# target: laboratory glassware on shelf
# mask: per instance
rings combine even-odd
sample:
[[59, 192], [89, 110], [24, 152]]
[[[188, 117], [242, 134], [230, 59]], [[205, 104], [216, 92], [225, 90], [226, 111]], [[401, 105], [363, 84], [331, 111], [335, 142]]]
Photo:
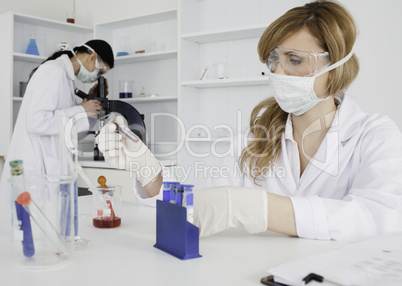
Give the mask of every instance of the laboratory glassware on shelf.
[[39, 56], [39, 53], [37, 45], [36, 40], [35, 38], [30, 38], [29, 41], [28, 46], [26, 50], [26, 54], [35, 55]]
[[135, 83], [131, 80], [119, 80], [119, 98], [132, 98], [133, 96], [133, 83]]
[[127, 37], [120, 37], [120, 42], [118, 51], [116, 55], [116, 57], [125, 56], [129, 55], [129, 38]]

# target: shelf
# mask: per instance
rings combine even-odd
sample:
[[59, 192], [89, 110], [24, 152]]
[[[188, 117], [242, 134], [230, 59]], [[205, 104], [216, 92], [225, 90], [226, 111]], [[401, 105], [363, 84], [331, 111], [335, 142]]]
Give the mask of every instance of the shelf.
[[227, 29], [223, 30], [206, 32], [188, 33], [181, 36], [182, 39], [192, 41], [198, 43], [204, 43], [226, 41], [243, 39], [252, 38], [257, 38], [261, 36], [267, 27], [267, 25], [262, 25], [264, 26], [258, 25], [260, 26], [254, 26], [235, 29]]
[[155, 97], [143, 97], [125, 98], [117, 99], [115, 100], [120, 100], [129, 103], [145, 103], [160, 102], [177, 101], [177, 96], [157, 96]]
[[[95, 161], [91, 159], [87, 158], [89, 159], [80, 159], [79, 162], [82, 167], [91, 168], [97, 168], [112, 169], [116, 170], [125, 171], [125, 170], [113, 168], [107, 163], [104, 161]], [[177, 164], [177, 157], [173, 157], [169, 158], [159, 157], [161, 158], [157, 158], [160, 162], [160, 163], [166, 167], [176, 166]]]
[[156, 141], [154, 142], [147, 142], [147, 145], [176, 145], [180, 144], [178, 142], [170, 141]]
[[45, 19], [38, 17], [23, 14], [19, 13], [14, 13], [14, 19], [16, 22], [23, 23], [35, 26], [39, 26], [50, 27], [54, 29], [58, 29], [66, 31], [84, 33], [82, 32], [88, 33], [92, 33], [93, 29], [89, 27], [79, 25], [60, 21]]
[[129, 55], [127, 56], [115, 57], [115, 64], [126, 64], [140, 62], [151, 61], [168, 59], [177, 58], [177, 50], [168, 50], [170, 51], [152, 52], [148, 53], [146, 52], [142, 54]]
[[23, 97], [13, 97], [13, 101], [22, 101], [23, 99]]
[[160, 12], [133, 17], [116, 21], [112, 21], [103, 23], [96, 25], [101, 27], [104, 26], [109, 29], [113, 29], [124, 28], [124, 27], [138, 25], [151, 23], [164, 21], [169, 20], [176, 19], [177, 15], [177, 11], [176, 9], [172, 9], [170, 10], [162, 11]]
[[230, 142], [231, 140], [226, 137], [221, 137], [223, 138], [188, 138], [183, 141], [190, 142], [211, 142], [209, 143], [216, 142]]
[[111, 168], [105, 161], [101, 161], [85, 160], [79, 160], [79, 162], [82, 167], [97, 168], [113, 169], [115, 168]]
[[206, 80], [200, 81], [201, 80], [193, 81], [186, 81], [181, 83], [182, 86], [187, 87], [201, 88], [222, 87], [247, 86], [260, 85], [267, 85], [269, 84], [268, 77], [266, 76], [260, 76], [260, 77], [229, 79], [210, 80]]
[[18, 60], [23, 61], [37, 63], [41, 63], [47, 59], [47, 57], [41, 56], [32, 55], [28, 54], [14, 52], [13, 55], [14, 60]]

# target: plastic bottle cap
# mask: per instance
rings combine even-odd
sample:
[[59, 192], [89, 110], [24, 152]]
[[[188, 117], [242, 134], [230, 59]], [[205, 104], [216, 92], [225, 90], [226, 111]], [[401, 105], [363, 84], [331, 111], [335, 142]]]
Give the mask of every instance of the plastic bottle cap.
[[31, 202], [31, 197], [29, 192], [24, 192], [22, 193], [18, 196], [16, 200], [18, 204], [19, 204], [25, 207], [26, 206], [28, 206]]

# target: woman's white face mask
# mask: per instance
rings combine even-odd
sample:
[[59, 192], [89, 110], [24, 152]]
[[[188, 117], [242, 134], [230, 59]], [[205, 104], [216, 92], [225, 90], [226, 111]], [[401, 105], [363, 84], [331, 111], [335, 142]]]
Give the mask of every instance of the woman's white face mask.
[[[97, 59], [95, 61], [95, 70], [91, 72], [86, 68], [78, 58], [73, 50], [72, 51], [75, 57], [80, 65], [80, 69], [77, 75], [76, 74], [77, 79], [84, 83], [91, 83], [95, 82], [98, 78], [99, 72], [99, 63]], [[93, 52], [95, 51], [87, 45], [83, 45]]]
[[281, 108], [283, 110], [288, 113], [291, 113], [298, 116], [303, 114], [312, 108], [317, 104], [322, 101], [332, 98], [332, 96], [328, 96], [327, 98], [323, 99], [318, 98], [314, 90], [314, 86], [315, 78], [343, 64], [349, 60], [353, 54], [353, 49], [347, 56], [336, 63], [327, 67], [310, 77], [277, 74], [270, 71], [269, 69], [269, 77], [270, 85], [272, 89], [274, 97]]
[[76, 57], [78, 62], [80, 63], [80, 68], [79, 72], [76, 77], [77, 77], [77, 79], [84, 83], [90, 83], [94, 82], [98, 79], [99, 69], [99, 64], [97, 60], [95, 62], [95, 70], [91, 72], [82, 64], [80, 60]]

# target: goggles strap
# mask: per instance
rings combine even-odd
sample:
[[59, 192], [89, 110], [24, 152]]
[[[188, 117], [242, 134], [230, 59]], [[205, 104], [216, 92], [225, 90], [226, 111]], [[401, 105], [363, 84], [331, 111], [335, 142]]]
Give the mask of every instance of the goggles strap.
[[354, 53], [353, 47], [351, 51], [346, 57], [345, 57], [339, 61], [329, 66], [318, 73], [314, 75], [314, 77], [318, 77], [323, 74], [340, 66], [346, 62], [351, 58]]

